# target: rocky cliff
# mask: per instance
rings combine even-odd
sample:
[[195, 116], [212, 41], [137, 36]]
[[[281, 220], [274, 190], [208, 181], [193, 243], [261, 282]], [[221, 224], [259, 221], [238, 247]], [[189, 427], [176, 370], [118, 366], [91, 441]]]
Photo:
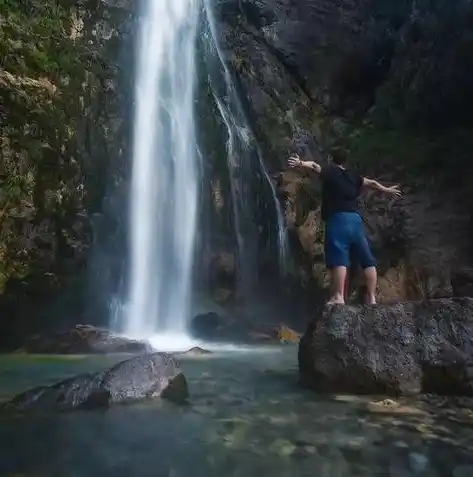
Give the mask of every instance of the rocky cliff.
[[[473, 8], [470, 1], [410, 0], [214, 0], [219, 41], [236, 82], [241, 99], [284, 210], [288, 228], [292, 261], [288, 280], [290, 292], [298, 291], [310, 301], [320, 302], [327, 284], [322, 251], [323, 227], [320, 220], [318, 181], [287, 170], [286, 159], [291, 150], [323, 162], [334, 144], [349, 148], [352, 163], [366, 174], [401, 183], [406, 197], [394, 204], [375, 196], [365, 196], [362, 209], [381, 266], [380, 296], [384, 301], [472, 293], [471, 252], [472, 169], [473, 77]], [[133, 2], [125, 0], [3, 0], [0, 21], [0, 160], [0, 292], [1, 325], [18, 335], [24, 327], [41, 327], [39, 311], [58, 297], [68, 299], [71, 324], [84, 314], [84, 293], [87, 280], [109, 298], [108, 285], [121, 275], [119, 266], [90, 259], [91, 247], [114, 235], [112, 255], [121, 257], [126, 234], [120, 229], [128, 172], [132, 102]], [[220, 123], [220, 133], [206, 135], [208, 184], [205, 193], [215, 209], [206, 215], [209, 233], [201, 233], [201, 249], [209, 249], [209, 280], [203, 280], [203, 268], [198, 266], [197, 277], [214, 290], [214, 298], [224, 303], [231, 299], [235, 270], [235, 236], [228, 211], [231, 203], [222, 136], [222, 123], [215, 108], [210, 108], [204, 92], [198, 107], [201, 129], [212, 130]], [[258, 246], [263, 253], [262, 273], [273, 279], [275, 250], [267, 246], [274, 229], [259, 226], [274, 218], [264, 199], [259, 202]], [[89, 280], [93, 263], [103, 277], [100, 286]], [[269, 284], [267, 291], [274, 301], [275, 289]]]
[[[80, 314], [87, 262], [93, 237], [93, 216], [101, 212], [108, 188], [118, 186], [124, 170], [128, 131], [126, 108], [127, 98], [122, 95], [130, 79], [122, 68], [124, 42], [131, 15], [124, 2], [89, 0], [74, 2], [63, 0], [4, 0], [0, 20], [0, 118], [2, 125], [0, 136], [0, 281], [2, 323], [10, 332], [38, 324], [42, 307], [72, 288], [75, 301], [69, 313]], [[113, 157], [113, 168], [108, 167]]]
[[380, 295], [384, 301], [463, 293], [471, 260], [471, 193], [473, 101], [473, 67], [469, 59], [473, 53], [473, 7], [470, 1], [372, 0], [220, 0], [217, 13], [222, 41], [227, 56], [246, 93], [248, 113], [263, 148], [266, 163], [270, 165], [287, 217], [297, 281], [313, 290], [326, 286], [322, 249], [323, 228], [320, 219], [318, 185], [317, 180], [286, 170], [287, 155], [293, 150], [322, 162], [333, 145], [342, 145], [349, 150], [352, 163], [364, 173], [391, 182], [401, 182], [405, 197], [396, 204], [374, 196], [364, 196], [362, 207], [368, 231], [379, 259], [381, 272]]

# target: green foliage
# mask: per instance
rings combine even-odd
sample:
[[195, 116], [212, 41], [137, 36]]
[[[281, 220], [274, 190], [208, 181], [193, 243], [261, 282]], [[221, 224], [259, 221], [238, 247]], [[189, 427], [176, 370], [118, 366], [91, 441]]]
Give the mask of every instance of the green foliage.
[[[3, 127], [0, 134], [0, 291], [9, 278], [21, 278], [28, 274], [34, 262], [36, 252], [21, 245], [21, 236], [47, 216], [54, 234], [65, 234], [64, 224], [69, 216], [74, 217], [83, 207], [84, 194], [82, 184], [84, 173], [82, 169], [80, 127], [84, 117], [84, 110], [101, 81], [109, 73], [97, 54], [99, 40], [93, 36], [94, 23], [86, 21], [92, 14], [87, 9], [88, 3], [94, 7], [94, 13], [100, 13], [100, 4], [67, 0], [0, 0], [0, 119]], [[59, 218], [62, 225], [55, 223]], [[57, 241], [64, 240], [57, 235]]]
[[8, 204], [14, 203], [18, 203], [20, 199], [26, 195], [31, 195], [33, 184], [34, 186], [33, 174], [29, 173], [23, 175], [10, 175], [6, 177], [2, 184], [2, 187], [0, 191], [2, 198], [2, 202]]
[[[353, 162], [363, 170], [372, 173], [391, 173], [408, 179], [413, 182], [421, 181], [426, 184], [430, 182], [455, 182], [457, 186], [467, 185], [473, 169], [473, 162], [470, 157], [470, 152], [473, 147], [473, 134], [469, 128], [425, 132], [413, 129], [385, 128], [378, 127], [371, 124], [366, 124], [352, 129], [345, 140], [351, 153]], [[459, 176], [458, 171], [463, 171]]]

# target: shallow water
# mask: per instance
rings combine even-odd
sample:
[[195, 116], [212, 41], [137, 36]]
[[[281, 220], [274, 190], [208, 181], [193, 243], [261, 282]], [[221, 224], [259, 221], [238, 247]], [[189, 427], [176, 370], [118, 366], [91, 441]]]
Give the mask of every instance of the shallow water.
[[[378, 476], [473, 477], [473, 429], [468, 410], [448, 413], [430, 408], [422, 402], [405, 402], [397, 409], [371, 403], [383, 398], [358, 398], [351, 396], [318, 396], [297, 387], [296, 347], [288, 346], [216, 352], [209, 356], [182, 359], [182, 365], [189, 382], [192, 400], [189, 406], [181, 407], [159, 400], [134, 405], [116, 406], [108, 411], [82, 412], [43, 416], [4, 417], [0, 421], [0, 476], [91, 477], [95, 476], [184, 477], [273, 476], [356, 477]], [[38, 384], [49, 383], [80, 372], [96, 370], [121, 360], [124, 356], [96, 357], [37, 357], [12, 355], [0, 358], [0, 390], [3, 398]]]

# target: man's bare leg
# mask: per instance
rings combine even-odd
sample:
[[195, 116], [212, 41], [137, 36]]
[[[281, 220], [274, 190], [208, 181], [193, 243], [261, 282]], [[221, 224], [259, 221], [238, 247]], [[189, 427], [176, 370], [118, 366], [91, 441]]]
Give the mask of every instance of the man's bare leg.
[[366, 283], [367, 292], [366, 293], [366, 304], [376, 304], [376, 296], [377, 278], [377, 274], [376, 267], [369, 267], [364, 270], [364, 275]]
[[327, 304], [345, 304], [344, 297], [345, 285], [347, 274], [347, 267], [340, 266], [332, 268], [331, 272], [332, 278], [332, 283], [333, 293], [331, 298]]

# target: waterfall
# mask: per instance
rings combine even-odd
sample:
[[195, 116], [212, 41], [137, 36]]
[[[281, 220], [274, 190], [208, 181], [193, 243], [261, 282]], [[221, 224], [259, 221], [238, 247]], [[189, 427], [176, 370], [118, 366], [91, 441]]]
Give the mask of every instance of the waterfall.
[[[130, 257], [127, 300], [123, 310], [122, 330], [127, 336], [149, 339], [160, 347], [181, 347], [189, 343], [186, 337], [192, 290], [191, 283], [198, 208], [198, 186], [201, 180], [197, 147], [194, 105], [197, 75], [195, 58], [197, 26], [201, 25], [209, 81], [216, 104], [227, 129], [227, 158], [238, 247], [240, 285], [247, 291], [253, 287], [257, 273], [259, 224], [255, 219], [260, 196], [269, 197], [277, 222], [277, 236], [280, 270], [284, 272], [286, 260], [286, 237], [283, 216], [276, 193], [249, 125], [230, 73], [218, 44], [210, 0], [204, 0], [203, 11], [199, 8], [201, 0], [142, 0], [137, 53], [132, 172], [129, 217]], [[259, 189], [255, 191], [255, 176], [259, 181]], [[270, 192], [264, 195], [260, 188]]]
[[282, 276], [286, 273], [287, 255], [287, 236], [283, 213], [273, 184], [262, 159], [262, 155], [250, 127], [232, 77], [219, 45], [218, 36], [211, 0], [204, 0], [203, 43], [208, 73], [208, 79], [214, 99], [227, 131], [227, 163], [230, 176], [232, 202], [234, 213], [234, 225], [238, 246], [239, 280], [240, 291], [245, 295], [250, 293], [254, 287], [256, 276], [258, 239], [259, 233], [257, 221], [255, 221], [257, 202], [256, 194], [261, 194], [261, 190], [255, 191], [255, 176], [261, 176], [260, 185], [269, 191], [276, 218], [279, 269]]
[[158, 335], [176, 343], [180, 336], [185, 336], [191, 297], [191, 281], [196, 225], [199, 173], [195, 131], [194, 94], [196, 76], [195, 57], [195, 44], [199, 13], [198, 0], [142, 0], [142, 6], [137, 54], [133, 147], [133, 155], [129, 218], [130, 254], [129, 288], [123, 330], [129, 336], [147, 338]]

